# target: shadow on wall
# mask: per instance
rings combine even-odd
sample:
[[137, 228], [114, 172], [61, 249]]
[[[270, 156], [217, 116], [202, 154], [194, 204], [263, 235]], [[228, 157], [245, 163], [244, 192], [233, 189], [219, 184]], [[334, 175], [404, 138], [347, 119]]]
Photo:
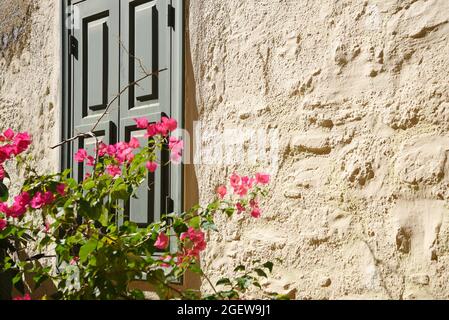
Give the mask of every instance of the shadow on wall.
[[[196, 98], [196, 85], [193, 68], [190, 44], [189, 17], [190, 0], [185, 1], [184, 22], [185, 29], [184, 38], [184, 111], [184, 122], [185, 128], [193, 139], [189, 142], [192, 143], [190, 150], [194, 150], [194, 146], [193, 123], [199, 119]], [[194, 165], [193, 162], [194, 152], [190, 152], [188, 164], [184, 164], [184, 208], [188, 209], [199, 202], [198, 183]], [[200, 277], [196, 274], [191, 273], [185, 276], [184, 286], [190, 289], [200, 289], [201, 283]]]

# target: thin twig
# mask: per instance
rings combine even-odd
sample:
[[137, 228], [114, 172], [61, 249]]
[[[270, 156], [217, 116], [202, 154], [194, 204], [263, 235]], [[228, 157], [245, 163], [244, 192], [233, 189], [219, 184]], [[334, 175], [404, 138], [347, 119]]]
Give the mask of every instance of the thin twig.
[[202, 271], [201, 274], [202, 272], [202, 274], [208, 282], [212, 288], [215, 294], [219, 294], [218, 293], [215, 287], [210, 279], [206, 274], [206, 273]]
[[80, 133], [70, 138], [66, 139], [51, 147], [52, 150], [63, 145], [69, 142], [85, 137], [95, 137], [94, 131], [108, 112], [113, 103], [127, 90], [132, 86], [137, 84], [147, 78], [154, 75], [158, 76], [160, 72], [168, 70], [164, 68], [157, 71], [154, 71], [150, 73], [145, 73], [144, 76], [130, 83], [120, 90], [120, 92], [109, 102], [104, 111], [97, 120], [90, 131]]

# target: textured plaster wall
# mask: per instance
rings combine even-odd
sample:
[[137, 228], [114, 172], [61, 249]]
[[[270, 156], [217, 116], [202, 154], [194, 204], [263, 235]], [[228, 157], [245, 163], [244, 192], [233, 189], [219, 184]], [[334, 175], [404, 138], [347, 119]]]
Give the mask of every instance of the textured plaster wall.
[[[202, 263], [213, 279], [232, 270], [233, 264], [248, 263], [254, 259], [283, 259], [275, 264], [274, 279], [264, 284], [264, 290], [290, 294], [298, 299], [319, 298], [330, 299], [353, 298], [449, 298], [449, 223], [448, 219], [449, 181], [449, 95], [448, 91], [449, 55], [449, 0], [316, 1], [294, 0], [191, 0], [187, 5], [186, 74], [187, 127], [192, 128], [192, 120], [201, 120], [204, 129], [220, 133], [224, 128], [279, 129], [279, 169], [274, 170], [270, 196], [263, 205], [265, 212], [259, 221], [243, 217], [217, 221], [224, 235], [213, 234]], [[10, 126], [17, 130], [29, 130], [34, 137], [32, 153], [40, 170], [47, 171], [58, 167], [58, 152], [48, 149], [59, 137], [59, 89], [60, 84], [59, 1], [49, 0], [0, 1], [0, 123], [2, 129]], [[265, 164], [247, 165], [243, 163], [229, 166], [197, 165], [187, 170], [188, 201], [194, 202], [197, 193], [200, 201], [205, 202], [212, 197], [211, 190], [235, 170], [243, 173], [266, 169]], [[204, 138], [199, 144], [208, 145], [211, 141]]]
[[31, 153], [38, 169], [42, 172], [58, 169], [59, 160], [58, 151], [52, 151], [49, 147], [57, 142], [59, 135], [60, 50], [59, 37], [59, 1], [49, 0], [0, 0], [0, 129], [4, 130], [8, 127], [18, 130], [30, 132], [33, 138]]
[[[235, 127], [279, 130], [279, 168], [274, 173], [270, 196], [263, 205], [265, 212], [260, 220], [241, 217], [219, 221], [219, 227], [225, 231], [223, 235], [211, 235], [208, 252], [203, 256], [203, 264], [213, 279], [233, 269], [232, 263], [248, 263], [254, 259], [283, 259], [274, 269], [275, 279], [265, 284], [265, 290], [291, 294], [300, 299], [388, 298], [399, 299], [430, 298], [449, 298], [449, 121], [449, 0], [310, 1], [302, 0], [190, 0], [187, 27], [187, 80], [187, 110], [201, 121], [204, 129], [218, 132]], [[213, 188], [235, 170], [242, 173], [264, 168], [264, 164], [247, 166], [243, 163], [231, 166], [195, 165], [200, 201], [204, 202], [211, 198]], [[205, 146], [211, 141], [203, 137], [198, 143]], [[206, 282], [203, 287], [210, 290]]]

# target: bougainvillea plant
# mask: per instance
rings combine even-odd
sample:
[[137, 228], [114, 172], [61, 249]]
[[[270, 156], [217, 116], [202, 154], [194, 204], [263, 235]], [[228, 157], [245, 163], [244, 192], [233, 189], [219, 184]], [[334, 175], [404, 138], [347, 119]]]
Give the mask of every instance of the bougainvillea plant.
[[[163, 299], [177, 298], [188, 299], [239, 299], [249, 288], [260, 287], [259, 280], [273, 270], [272, 262], [261, 263], [256, 261], [248, 271], [243, 265], [235, 268], [236, 276], [232, 278], [222, 278], [214, 285], [199, 266], [200, 253], [207, 249], [206, 232], [218, 231], [213, 221], [216, 215], [246, 214], [255, 218], [261, 215], [259, 199], [267, 194], [268, 175], [259, 173], [253, 177], [232, 175], [228, 184], [217, 187], [215, 199], [206, 206], [197, 205], [185, 212], [167, 213], [160, 220], [142, 228], [129, 221], [119, 224], [125, 202], [136, 196], [137, 190], [145, 180], [149, 172], [154, 172], [164, 165], [157, 157], [158, 151], [168, 147], [171, 162], [177, 164], [182, 160], [183, 141], [170, 135], [177, 127], [176, 120], [164, 118], [158, 123], [149, 123], [146, 118], [135, 119], [137, 127], [147, 132], [148, 144], [142, 145], [134, 138], [127, 142], [120, 142], [110, 146], [98, 141], [93, 155], [80, 148], [74, 158], [91, 169], [80, 182], [70, 177], [70, 170], [54, 174], [40, 175], [32, 168], [24, 155], [31, 143], [31, 137], [26, 133], [15, 133], [11, 128], [0, 134], [0, 243], [4, 254], [0, 256], [0, 273], [13, 271], [12, 283], [22, 295], [15, 296], [15, 300], [27, 300], [39, 288], [50, 283], [53, 290], [43, 297], [51, 299], [144, 299], [144, 293], [133, 284], [137, 280], [146, 282]], [[14, 196], [10, 195], [6, 181], [9, 177], [4, 168], [4, 162], [16, 160], [19, 168], [24, 169], [25, 177], [21, 190]], [[210, 283], [212, 293], [203, 295], [199, 290], [185, 289], [177, 285], [187, 271], [198, 273]]]

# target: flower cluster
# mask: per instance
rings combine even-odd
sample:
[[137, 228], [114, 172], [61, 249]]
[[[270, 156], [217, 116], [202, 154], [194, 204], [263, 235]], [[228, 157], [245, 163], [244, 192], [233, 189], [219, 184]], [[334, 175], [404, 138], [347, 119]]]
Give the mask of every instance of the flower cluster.
[[3, 231], [7, 226], [7, 221], [3, 219], [0, 219], [0, 231]]
[[28, 293], [23, 296], [18, 296], [13, 298], [13, 300], [31, 300], [31, 297]]
[[[108, 145], [103, 142], [99, 143], [97, 153], [99, 157], [103, 157], [107, 156], [114, 160], [114, 163], [106, 165], [106, 172], [110, 175], [114, 177], [121, 175], [122, 172], [120, 166], [125, 164], [129, 164], [134, 160], [135, 156], [134, 151], [141, 147], [137, 138], [132, 137], [129, 142], [119, 142], [115, 144]], [[170, 132], [173, 132], [177, 127], [177, 123], [174, 119], [163, 117], [160, 122], [150, 124], [146, 118], [140, 118], [134, 119], [138, 129], [146, 129], [145, 138], [154, 137], [159, 135], [163, 138], [166, 138]], [[183, 146], [183, 141], [171, 136], [168, 141], [169, 150], [171, 151], [171, 161], [175, 163], [180, 163]], [[95, 158], [87, 153], [86, 149], [79, 149], [75, 155], [75, 161], [80, 163], [85, 161], [88, 166], [95, 166]], [[146, 164], [146, 168], [151, 172], [155, 172], [159, 165], [154, 161], [148, 161]]]
[[27, 149], [31, 143], [30, 135], [26, 132], [18, 133], [16, 134], [12, 129], [8, 129], [0, 135], [0, 142], [5, 142], [7, 143], [0, 147], [0, 180], [4, 179], [6, 174], [3, 166], [4, 162], [8, 160], [12, 157], [20, 154], [27, 150]]
[[149, 123], [146, 118], [140, 118], [134, 119], [137, 125], [137, 128], [142, 129], [146, 129], [147, 131], [145, 137], [153, 137], [159, 135], [166, 137], [170, 132], [176, 131], [177, 127], [177, 122], [175, 119], [164, 117], [162, 117], [161, 121], [156, 123]]
[[[14, 203], [10, 206], [5, 202], [0, 202], [0, 212], [5, 214], [6, 217], [19, 218], [24, 215], [29, 207], [35, 209], [40, 209], [47, 205], [51, 205], [56, 199], [55, 194], [50, 191], [41, 192], [41, 191], [35, 193], [32, 198], [29, 193], [24, 191], [20, 194], [14, 198]], [[66, 187], [64, 184], [60, 184], [55, 188], [58, 195], [64, 196]]]
[[[261, 211], [256, 197], [251, 195], [251, 190], [257, 187], [263, 186], [268, 184], [270, 180], [270, 175], [262, 173], [257, 173], [255, 177], [241, 176], [235, 173], [230, 176], [230, 187], [232, 188], [234, 195], [238, 197], [238, 200], [235, 206], [238, 214], [239, 213], [250, 211], [251, 216], [255, 218], [259, 218], [261, 214]], [[228, 193], [228, 188], [224, 185], [222, 185], [217, 188], [217, 193], [220, 199], [224, 199], [224, 198]], [[250, 194], [249, 200], [245, 199]]]
[[181, 234], [179, 239], [184, 243], [186, 248], [178, 255], [178, 263], [183, 262], [186, 257], [191, 258], [195, 257], [199, 257], [199, 253], [206, 249], [205, 235], [203, 231], [196, 229], [192, 227], [189, 227], [188, 231]]
[[161, 250], [162, 250], [166, 249], [169, 243], [169, 239], [167, 235], [163, 232], [161, 232], [158, 236], [154, 245], [157, 248]]
[[[156, 123], [149, 123], [146, 118], [140, 118], [134, 119], [139, 129], [146, 129], [145, 137], [149, 137], [151, 138], [156, 136], [167, 137], [169, 133], [175, 131], [177, 128], [177, 122], [175, 119], [164, 117], [162, 117], [161, 121]], [[181, 162], [181, 156], [183, 148], [184, 148], [183, 141], [176, 138], [172, 136], [169, 140], [170, 159], [173, 163], [178, 164]], [[151, 168], [151, 164], [147, 164], [147, 169], [150, 165]], [[155, 171], [148, 169], [153, 172]]]

